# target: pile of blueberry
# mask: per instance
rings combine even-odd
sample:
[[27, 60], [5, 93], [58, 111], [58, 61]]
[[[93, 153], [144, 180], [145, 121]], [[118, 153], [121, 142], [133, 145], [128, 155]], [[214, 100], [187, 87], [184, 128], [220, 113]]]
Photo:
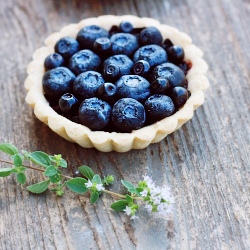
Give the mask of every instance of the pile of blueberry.
[[183, 61], [184, 53], [182, 46], [174, 45], [168, 38], [163, 42], [162, 35], [156, 27], [134, 28], [130, 22], [122, 22], [119, 27], [114, 25], [109, 31], [95, 25], [85, 27], [79, 31], [76, 39], [69, 37], [62, 38], [55, 44], [55, 53], [48, 56], [44, 63], [46, 72], [43, 77], [43, 89], [46, 97], [52, 107], [60, 114], [71, 120], [82, 124], [93, 130], [98, 130], [122, 132], [130, 132], [160, 120], [173, 114], [184, 105], [189, 96], [187, 89], [187, 81], [185, 76], [191, 65]]

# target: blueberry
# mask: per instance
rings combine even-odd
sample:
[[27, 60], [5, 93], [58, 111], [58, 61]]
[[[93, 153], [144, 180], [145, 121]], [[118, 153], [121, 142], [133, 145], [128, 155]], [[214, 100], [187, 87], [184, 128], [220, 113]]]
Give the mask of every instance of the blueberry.
[[169, 96], [159, 94], [155, 94], [155, 95], [150, 96], [146, 101], [144, 106], [146, 111], [147, 117], [150, 121], [154, 122], [159, 121], [171, 115], [175, 112], [175, 108], [174, 104], [172, 100]]
[[54, 68], [58, 67], [63, 66], [64, 62], [64, 58], [59, 54], [57, 53], [53, 53], [55, 54], [50, 54], [50, 55], [46, 57], [44, 64], [45, 70], [47, 71]]
[[180, 68], [181, 68], [185, 75], [186, 75], [191, 68], [192, 67], [192, 63], [190, 62], [182, 62], [177, 66]]
[[145, 109], [141, 103], [131, 98], [124, 98], [119, 100], [114, 104], [112, 112], [112, 120], [116, 127], [117, 126], [121, 131], [126, 132], [130, 132], [133, 130], [141, 128], [144, 124], [146, 119]]
[[150, 78], [151, 78], [151, 82], [160, 77], [163, 78], [167, 79], [170, 85], [170, 88], [173, 88], [177, 86], [182, 86], [182, 88], [185, 84], [185, 76], [183, 72], [180, 68], [175, 65], [171, 63], [163, 63], [163, 64], [156, 66], [152, 72]]
[[143, 103], [150, 95], [151, 91], [150, 90], [150, 83], [144, 78], [140, 76], [136, 75], [124, 75], [116, 82], [117, 92], [118, 99], [119, 98], [132, 98], [138, 101]]
[[110, 81], [114, 83], [115, 82], [119, 79], [121, 75], [119, 66], [115, 64], [108, 64], [103, 70], [103, 78], [104, 76], [105, 80]]
[[167, 49], [167, 53], [168, 55], [169, 61], [173, 62], [174, 64], [178, 64], [182, 62], [184, 58], [184, 51], [182, 47], [177, 45], [175, 45]]
[[110, 36], [112, 36], [114, 34], [119, 32], [119, 27], [117, 25], [113, 25], [109, 31]]
[[145, 77], [147, 77], [149, 74], [151, 68], [148, 62], [144, 60], [141, 60], [137, 61], [134, 65], [132, 70], [135, 75], [139, 75]]
[[170, 39], [167, 39], [163, 42], [162, 47], [166, 50], [169, 48], [173, 46], [173, 44]]
[[114, 103], [116, 99], [116, 91], [117, 89], [115, 85], [111, 83], [106, 82], [98, 88], [97, 92], [97, 96], [101, 99], [105, 101], [110, 104], [114, 104]]
[[160, 32], [157, 28], [153, 27], [146, 27], [148, 28], [143, 29], [140, 34], [139, 37], [139, 41], [141, 46], [154, 44], [161, 45], [163, 40], [162, 36]]
[[124, 55], [114, 55], [105, 60], [103, 66], [104, 70], [108, 65], [114, 64], [118, 66], [119, 67], [121, 76], [130, 74], [130, 72], [134, 64], [133, 62], [128, 56]]
[[188, 98], [188, 93], [187, 89], [186, 89], [182, 87], [176, 87], [172, 89], [171, 93], [171, 97], [173, 101], [176, 108], [178, 108], [184, 105], [186, 102]]
[[95, 25], [90, 25], [92, 26], [87, 26], [80, 30], [77, 35], [77, 40], [82, 48], [85, 49], [93, 49], [93, 45], [96, 39], [98, 38], [105, 37], [109, 37], [109, 32], [103, 28], [100, 27]]
[[106, 37], [101, 37], [103, 38], [99, 38], [95, 40], [94, 45], [94, 52], [98, 54], [102, 59], [106, 59], [107, 57], [111, 55], [111, 44], [110, 39]]
[[59, 99], [63, 94], [67, 93], [72, 92], [73, 80], [74, 82], [75, 76], [68, 68], [64, 67], [57, 67], [46, 72], [43, 77], [42, 81], [43, 87], [44, 92], [48, 98]]
[[160, 78], [155, 79], [152, 83], [151, 81], [151, 89], [152, 93], [157, 94], [166, 94], [170, 87], [170, 85], [167, 79], [159, 77]]
[[104, 83], [104, 80], [101, 74], [95, 71], [87, 71], [83, 73], [82, 73], [76, 77], [74, 82], [73, 85], [73, 90], [75, 95], [80, 99], [85, 99], [90, 98], [95, 96], [96, 94], [97, 89]]
[[60, 97], [59, 104], [61, 111], [65, 113], [66, 114], [70, 114], [72, 116], [76, 114], [77, 114], [78, 108], [79, 108], [79, 104], [78, 100], [74, 95], [70, 93], [67, 93]]
[[69, 69], [71, 69], [76, 75], [80, 75], [79, 74], [89, 70], [98, 70], [101, 63], [101, 60], [98, 55], [97, 55], [93, 52], [91, 50], [85, 49], [87, 50], [82, 50], [73, 55], [70, 59], [68, 65]]
[[133, 29], [133, 25], [129, 22], [125, 21], [121, 23], [119, 27], [120, 32], [127, 33], [131, 33]]
[[107, 103], [106, 102], [95, 97], [88, 99], [84, 100], [80, 106], [78, 115], [81, 123], [82, 124], [86, 126], [92, 130], [101, 130], [107, 126], [110, 120], [111, 114], [111, 106]]
[[134, 35], [126, 33], [119, 33], [112, 35], [112, 37], [110, 38], [111, 44], [111, 49], [113, 54], [115, 55], [120, 54], [124, 54], [128, 56], [132, 56], [134, 53], [139, 47], [138, 41]]
[[161, 64], [168, 61], [168, 59], [166, 51], [161, 47], [157, 45], [148, 45], [140, 48], [135, 52], [134, 56], [133, 61], [136, 62], [139, 60], [143, 60], [148, 61], [151, 67]]
[[55, 52], [59, 54], [64, 57], [65, 60], [67, 60], [72, 56], [78, 51], [80, 50], [80, 47], [78, 42], [74, 38], [70, 37], [65, 37], [58, 40], [58, 41], [55, 46]]

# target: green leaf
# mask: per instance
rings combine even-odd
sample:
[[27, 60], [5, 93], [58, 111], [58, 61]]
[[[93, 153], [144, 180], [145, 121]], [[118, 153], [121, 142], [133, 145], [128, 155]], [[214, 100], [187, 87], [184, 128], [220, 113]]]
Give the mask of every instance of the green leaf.
[[85, 165], [81, 166], [78, 168], [81, 173], [86, 177], [91, 180], [92, 180], [95, 174], [94, 174], [93, 170], [89, 167]]
[[0, 144], [0, 150], [4, 152], [5, 153], [12, 155], [18, 154], [18, 152], [17, 148], [13, 145], [8, 143], [3, 143], [5, 144]]
[[110, 206], [113, 210], [118, 211], [123, 211], [126, 207], [127, 205], [128, 207], [128, 202], [125, 200], [120, 200], [114, 203]]
[[11, 173], [16, 173], [23, 172], [27, 169], [24, 167], [18, 167], [16, 168], [12, 168]]
[[51, 165], [51, 161], [49, 157], [46, 153], [40, 151], [36, 151], [34, 152], [29, 154], [28, 157], [31, 161], [37, 164], [45, 167], [49, 167]]
[[17, 181], [21, 184], [25, 184], [26, 180], [26, 175], [23, 173], [19, 172], [17, 175]]
[[127, 181], [123, 180], [121, 180], [122, 184], [129, 190], [127, 191], [131, 190], [135, 190], [135, 188], [133, 184]]
[[67, 161], [63, 159], [62, 158], [59, 162], [59, 166], [61, 166], [63, 168], [67, 168]]
[[56, 174], [52, 176], [49, 176], [49, 178], [52, 183], [56, 183], [62, 180], [62, 177], [58, 174]]
[[126, 196], [126, 200], [129, 204], [133, 202], [133, 200], [131, 196], [127, 195]]
[[85, 185], [85, 184], [87, 181], [87, 180], [83, 178], [78, 177], [73, 179], [72, 179], [66, 182], [69, 189], [73, 191], [74, 192], [80, 193], [84, 193], [88, 190]]
[[140, 191], [141, 193], [144, 189], [139, 187], [138, 186], [135, 190], [136, 195], [141, 196]]
[[12, 168], [0, 168], [0, 177], [5, 177], [9, 176], [12, 170]]
[[93, 184], [95, 182], [98, 184], [102, 184], [102, 182], [100, 177], [97, 173], [96, 176], [95, 174], [92, 180]]
[[53, 175], [57, 174], [57, 170], [56, 166], [52, 165], [48, 167], [47, 167], [44, 173], [45, 176], [55, 176]]
[[23, 166], [22, 165], [22, 158], [18, 155], [20, 154], [15, 154], [14, 159], [14, 166], [19, 167]]
[[37, 194], [39, 194], [47, 190], [50, 184], [50, 180], [45, 180], [47, 181], [44, 181], [28, 186], [26, 189], [31, 192]]
[[99, 193], [97, 192], [92, 192], [90, 199], [90, 201], [92, 204], [96, 202], [97, 201], [99, 197]]
[[56, 188], [51, 189], [52, 192], [55, 192], [59, 189]]

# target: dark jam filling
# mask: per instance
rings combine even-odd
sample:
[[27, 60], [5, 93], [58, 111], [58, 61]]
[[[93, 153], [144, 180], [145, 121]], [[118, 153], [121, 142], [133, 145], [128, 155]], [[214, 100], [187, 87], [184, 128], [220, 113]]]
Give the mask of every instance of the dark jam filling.
[[[112, 52], [112, 44], [109, 49], [109, 38], [108, 38], [104, 38], [108, 40], [106, 47], [105, 46], [106, 51], [101, 51], [93, 50], [99, 57], [101, 61], [100, 66], [97, 68], [91, 69], [91, 65], [89, 66], [90, 70], [94, 70], [102, 74], [105, 82], [109, 82], [113, 84], [113, 85], [123, 76], [122, 72], [116, 72], [112, 64], [105, 69], [104, 65], [104, 61], [108, 58], [114, 55]], [[79, 118], [76, 113], [72, 114], [64, 114], [61, 109], [59, 105], [59, 98], [52, 98], [45, 94], [45, 96], [48, 101], [50, 105], [58, 114], [63, 116], [75, 123], [81, 123]], [[150, 76], [156, 66], [150, 67], [147, 72], [143, 72], [145, 71], [143, 63], [146, 61], [142, 62], [139, 62], [135, 67], [130, 69], [130, 75], [138, 75], [138, 78], [142, 76], [150, 83], [152, 83]], [[181, 62], [175, 63], [183, 72], [185, 76], [192, 67], [192, 62], [182, 60]], [[108, 132], [125, 132], [121, 130], [113, 123], [111, 117], [107, 126], [100, 130]], [[136, 50], [140, 48], [140, 33], [146, 28], [135, 28], [129, 33], [136, 37], [139, 45]], [[168, 49], [175, 45], [168, 39], [164, 40], [161, 46], [166, 52], [168, 55]], [[109, 37], [113, 35], [121, 32], [121, 28], [119, 26], [113, 25], [109, 31]], [[185, 83], [181, 86], [187, 90], [187, 99], [192, 95], [188, 89], [188, 82], [185, 78]], [[112, 108], [113, 108], [115, 102], [119, 100], [122, 96], [117, 96], [112, 99], [112, 102], [109, 102], [105, 99]], [[150, 125], [156, 122], [151, 120], [146, 117], [144, 127]], [[73, 90], [68, 94], [70, 98], [73, 93], [77, 98], [80, 104], [84, 100], [75, 95]], [[180, 107], [175, 103], [175, 109], [172, 114], [178, 111], [182, 106]], [[173, 99], [171, 96], [171, 89], [170, 89], [164, 93], [169, 96]], [[133, 89], [133, 81], [128, 85]], [[106, 91], [112, 91], [112, 87], [108, 87]], [[153, 93], [153, 89], [150, 96], [157, 94], [158, 93]], [[88, 66], [84, 65], [87, 67], [85, 71], [89, 71]], [[141, 102], [143, 106], [145, 101], [145, 100]], [[133, 56], [130, 56], [130, 59], [133, 60]], [[82, 47], [80, 50], [86, 49]], [[133, 123], [133, 120], [128, 122]], [[102, 50], [101, 45], [99, 49]], [[100, 95], [97, 97], [101, 99]], [[175, 91], [176, 92], [178, 96], [178, 91]], [[148, 58], [142, 58], [146, 60]], [[55, 64], [58, 62], [52, 62]], [[128, 62], [122, 62], [125, 64]], [[116, 73], [115, 76], [112, 75]], [[117, 64], [117, 66], [121, 66]], [[83, 67], [82, 65], [79, 67]]]

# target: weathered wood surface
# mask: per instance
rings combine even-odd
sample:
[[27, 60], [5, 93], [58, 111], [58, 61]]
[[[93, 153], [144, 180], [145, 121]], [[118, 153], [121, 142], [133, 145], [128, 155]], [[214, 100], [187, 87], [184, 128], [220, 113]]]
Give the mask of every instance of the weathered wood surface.
[[[140, 220], [132, 222], [124, 214], [113, 212], [109, 207], [113, 199], [104, 194], [95, 206], [89, 205], [89, 197], [77, 195], [69, 192], [60, 198], [49, 192], [38, 196], [30, 194], [11, 177], [0, 180], [0, 250], [35, 249], [126, 249], [250, 249], [250, 226], [249, 222], [250, 208], [249, 196], [250, 186], [250, 154], [250, 87], [249, 83], [250, 61], [250, 4], [248, 0], [185, 0], [181, 1], [167, 0], [105, 0], [101, 1], [53, 0], [44, 1], [40, 0], [0, 0], [0, 61], [0, 141], [14, 143], [21, 149], [46, 151], [51, 154], [61, 153], [71, 163], [71, 175], [75, 168], [84, 162], [103, 175], [112, 174], [116, 177], [112, 190], [124, 191], [120, 183], [121, 179], [138, 181], [143, 174], [147, 173], [162, 183], [170, 185], [176, 198], [175, 213], [169, 221], [152, 218], [143, 210], [139, 213]], [[77, 22], [82, 19], [103, 14], [131, 14], [156, 18], [163, 23], [172, 25], [189, 34], [193, 40], [203, 51], [210, 68], [208, 74], [211, 87], [207, 92], [205, 104], [197, 110], [192, 120], [159, 144], [152, 145], [144, 150], [125, 153], [102, 153], [92, 149], [84, 149], [61, 138], [34, 117], [32, 109], [24, 103], [25, 93], [23, 85], [26, 76], [25, 69], [34, 50], [42, 45], [45, 38], [51, 33], [70, 23]], [[41, 180], [41, 176], [36, 172], [28, 171], [28, 184]], [[8, 167], [5, 163], [0, 167]]]

